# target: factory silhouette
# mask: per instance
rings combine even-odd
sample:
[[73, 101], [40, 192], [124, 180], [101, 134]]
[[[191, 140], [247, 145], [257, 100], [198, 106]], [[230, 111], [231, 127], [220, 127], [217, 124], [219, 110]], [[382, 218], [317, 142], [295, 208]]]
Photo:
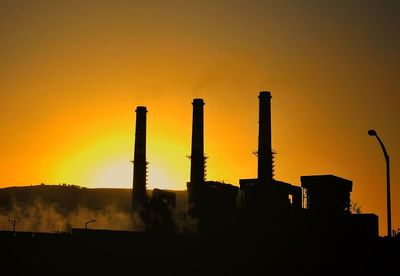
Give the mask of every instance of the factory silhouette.
[[[350, 195], [352, 188], [352, 181], [333, 175], [321, 175], [301, 176], [301, 187], [274, 179], [274, 154], [271, 141], [271, 93], [263, 90], [259, 95], [259, 121], [258, 150], [256, 154], [258, 159], [257, 178], [240, 179], [240, 187], [215, 181], [206, 180], [206, 158], [204, 154], [204, 100], [197, 98], [193, 100], [193, 117], [192, 126], [190, 180], [187, 184], [188, 200], [188, 215], [198, 221], [196, 232], [200, 234], [210, 234], [225, 233], [231, 231], [251, 231], [267, 233], [283, 233], [289, 229], [310, 233], [322, 231], [337, 235], [357, 235], [373, 237], [378, 237], [378, 217], [374, 214], [352, 214]], [[134, 156], [134, 170], [132, 196], [132, 212], [139, 212], [148, 227], [148, 231], [173, 231], [173, 222], [168, 218], [169, 210], [174, 208], [175, 196], [173, 192], [155, 189], [150, 200], [146, 192], [147, 171], [146, 150], [146, 128], [147, 108], [139, 105], [136, 110], [136, 122]]]
[[34, 274], [48, 275], [65, 274], [100, 274], [120, 275], [142, 273], [148, 275], [393, 275], [400, 253], [400, 239], [379, 237], [378, 215], [352, 213], [351, 199], [352, 181], [333, 175], [320, 175], [300, 176], [301, 187], [274, 179], [274, 154], [271, 141], [271, 92], [263, 91], [258, 96], [259, 102], [257, 166], [257, 177], [239, 179], [239, 187], [222, 182], [206, 180], [206, 158], [204, 152], [204, 99], [193, 99], [193, 114], [190, 165], [190, 179], [187, 183], [187, 210], [180, 218], [176, 216], [177, 193], [169, 190], [154, 189], [151, 193], [147, 188], [146, 136], [147, 112], [146, 106], [137, 106], [136, 114], [133, 171], [133, 186], [128, 201], [130, 218], [139, 217], [145, 227], [140, 231], [123, 231], [88, 228], [89, 219], [84, 228], [72, 228], [71, 232], [51, 233], [34, 233], [10, 231], [0, 231], [0, 260], [14, 268], [14, 272], [21, 275]]

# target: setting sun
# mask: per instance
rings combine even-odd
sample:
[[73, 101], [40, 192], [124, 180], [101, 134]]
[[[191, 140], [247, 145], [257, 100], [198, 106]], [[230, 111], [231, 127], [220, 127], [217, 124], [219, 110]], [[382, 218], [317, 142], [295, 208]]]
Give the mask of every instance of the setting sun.
[[[398, 120], [400, 58], [397, 9], [388, 4], [377, 7], [365, 3], [365, 9], [356, 3], [332, 4], [311, 1], [302, 4], [270, 1], [231, 2], [213, 1], [179, 4], [166, 1], [146, 2], [120, 1], [116, 4], [66, 1], [45, 1], [27, 5], [5, 1], [0, 4], [0, 32], [3, 38], [0, 47], [1, 119], [1, 187], [29, 185], [37, 183], [66, 183], [89, 187], [132, 187], [132, 167], [136, 106], [148, 107], [147, 157], [148, 165], [148, 188], [186, 189], [190, 168], [190, 147], [192, 99], [203, 98], [205, 102], [205, 152], [207, 156], [207, 180], [223, 180], [238, 186], [240, 178], [256, 177], [256, 161], [252, 153], [257, 148], [257, 96], [260, 89], [272, 91], [272, 146], [278, 152], [275, 162], [276, 179], [299, 185], [301, 176], [316, 173], [335, 174], [354, 181], [352, 197], [365, 211], [379, 214], [381, 226], [385, 223], [384, 161], [375, 142], [365, 132], [372, 127], [378, 130], [392, 155], [393, 167], [398, 163], [400, 132]], [[392, 169], [393, 195], [400, 194], [400, 171]], [[400, 201], [393, 200], [394, 226], [400, 224]]]

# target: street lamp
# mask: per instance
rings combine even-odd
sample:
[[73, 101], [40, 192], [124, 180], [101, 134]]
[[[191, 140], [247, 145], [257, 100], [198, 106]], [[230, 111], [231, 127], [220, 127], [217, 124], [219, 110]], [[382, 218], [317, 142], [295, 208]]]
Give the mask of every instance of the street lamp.
[[392, 235], [391, 220], [391, 206], [390, 185], [390, 163], [389, 156], [384, 145], [382, 141], [377, 134], [376, 131], [371, 129], [372, 130], [368, 130], [368, 134], [371, 136], [375, 136], [377, 139], [382, 149], [385, 158], [386, 164], [386, 170], [387, 190], [387, 227], [388, 235], [389, 239]]
[[85, 223], [85, 230], [87, 230], [88, 224], [96, 221], [95, 219], [87, 221]]

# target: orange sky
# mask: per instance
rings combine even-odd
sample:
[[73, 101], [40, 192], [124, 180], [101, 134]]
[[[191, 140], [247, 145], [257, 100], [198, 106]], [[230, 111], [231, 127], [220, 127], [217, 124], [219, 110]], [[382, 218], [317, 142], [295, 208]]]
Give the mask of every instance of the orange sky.
[[367, 129], [376, 128], [391, 155], [393, 228], [400, 227], [399, 118], [400, 86], [399, 77], [400, 67], [399, 2], [395, 1], [331, 1], [150, 1], [0, 1], [0, 114], [2, 119], [0, 126], [0, 187], [44, 183], [67, 183], [90, 187], [131, 187], [135, 106], [144, 104], [148, 109], [148, 139], [149, 187], [184, 189], [189, 177], [189, 164], [192, 98], [199, 97], [205, 99], [205, 148], [208, 159], [207, 178], [238, 184], [239, 178], [256, 177], [256, 158], [251, 154], [257, 147], [258, 92], [265, 89], [272, 92], [273, 147], [276, 151], [276, 178], [299, 186], [301, 175], [320, 174], [334, 174], [354, 181], [352, 199], [360, 204], [363, 212], [374, 212], [380, 216], [380, 233], [386, 233], [386, 215], [385, 162], [377, 141], [367, 135]]

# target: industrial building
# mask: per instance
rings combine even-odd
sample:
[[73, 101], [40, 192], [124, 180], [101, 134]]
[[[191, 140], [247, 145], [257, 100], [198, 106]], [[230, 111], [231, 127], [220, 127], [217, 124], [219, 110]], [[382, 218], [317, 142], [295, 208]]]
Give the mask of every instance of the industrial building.
[[319, 217], [328, 217], [332, 218], [337, 217], [351, 213], [350, 198], [350, 194], [352, 190], [352, 181], [332, 175], [315, 175], [311, 176], [301, 176], [301, 185], [303, 189], [305, 205], [304, 207], [307, 209], [309, 214]]
[[306, 214], [305, 218], [306, 225], [309, 231], [321, 231], [322, 228], [324, 232], [345, 233], [355, 235], [378, 236], [378, 216], [374, 214], [351, 214], [351, 198], [350, 194], [352, 190], [352, 181], [333, 175], [313, 175], [311, 176], [301, 176], [301, 183], [303, 190], [303, 196], [305, 204], [304, 208]]
[[190, 182], [187, 182], [189, 214], [198, 220], [198, 231], [204, 233], [225, 231], [234, 216], [236, 209], [236, 202], [238, 191], [238, 187], [232, 185], [214, 181], [205, 181], [205, 168], [204, 141], [204, 103], [203, 99], [193, 99], [193, 106], [192, 139], [191, 153], [190, 157], [191, 161]]
[[157, 232], [171, 232], [175, 231], [175, 228], [172, 217], [173, 210], [176, 204], [176, 197], [174, 193], [169, 191], [165, 191], [158, 189], [154, 189], [151, 198], [148, 197], [146, 188], [147, 184], [147, 167], [148, 163], [146, 159], [146, 137], [147, 109], [145, 106], [138, 106], [136, 110], [136, 117], [135, 140], [134, 150], [133, 171], [132, 205], [132, 217], [136, 214], [141, 218], [145, 225], [146, 231]]
[[316, 231], [330, 229], [330, 233], [347, 234], [361, 234], [369, 236], [378, 236], [378, 217], [373, 214], [351, 214], [350, 195], [352, 188], [352, 181], [331, 175], [301, 176], [301, 187], [280, 181], [274, 179], [273, 154], [271, 136], [271, 94], [267, 91], [261, 91], [259, 97], [259, 114], [258, 159], [258, 178], [240, 180], [241, 210], [241, 219], [246, 225], [260, 228], [264, 230], [281, 231], [288, 227], [303, 231]]
[[269, 228], [274, 227], [280, 228], [286, 226], [290, 218], [298, 214], [302, 207], [302, 193], [300, 187], [274, 179], [274, 168], [271, 132], [271, 94], [267, 91], [262, 91], [259, 95], [259, 128], [257, 157], [258, 177], [249, 179], [240, 179], [241, 207], [241, 213], [244, 218], [245, 223], [257, 227]]
[[[248, 178], [239, 180], [240, 187], [225, 183], [206, 180], [206, 158], [204, 154], [204, 100], [197, 98], [192, 101], [193, 109], [191, 149], [190, 162], [190, 180], [187, 184], [188, 202], [188, 215], [198, 221], [197, 232], [202, 233], [216, 233], [230, 231], [234, 229], [247, 229], [277, 232], [290, 228], [300, 231], [318, 231], [329, 228], [332, 232], [345, 234], [347, 233], [378, 236], [378, 217], [373, 214], [351, 214], [350, 195], [352, 188], [352, 181], [332, 175], [301, 176], [301, 187], [274, 179], [274, 153], [272, 149], [271, 130], [271, 93], [263, 90], [259, 95], [259, 125], [257, 160], [257, 178]], [[145, 211], [144, 218], [152, 230], [163, 231], [173, 229], [171, 217], [173, 211], [175, 198], [173, 193], [155, 190], [150, 200], [146, 193], [146, 175], [147, 171], [146, 150], [146, 107], [139, 106], [136, 110], [137, 115], [136, 120], [134, 172], [132, 203], [133, 212], [139, 209]]]

